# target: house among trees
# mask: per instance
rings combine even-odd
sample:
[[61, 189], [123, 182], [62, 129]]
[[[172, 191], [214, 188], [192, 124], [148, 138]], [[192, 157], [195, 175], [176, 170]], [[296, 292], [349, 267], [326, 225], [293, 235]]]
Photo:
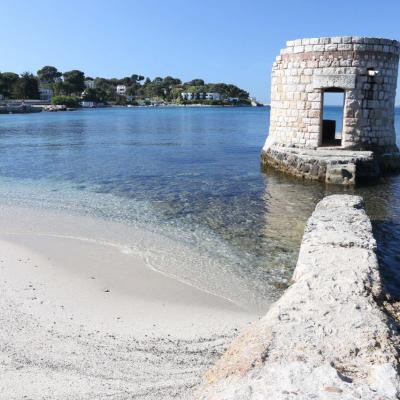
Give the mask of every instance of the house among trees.
[[182, 91], [181, 96], [183, 100], [191, 101], [196, 100], [214, 100], [218, 101], [221, 100], [221, 94], [217, 92], [200, 92], [196, 93], [192, 92], [183, 92]]
[[84, 84], [87, 89], [95, 89], [96, 87], [96, 86], [95, 82], [93, 78], [86, 77], [84, 81]]
[[[210, 100], [217, 100], [217, 101], [221, 99], [221, 94], [217, 92], [207, 92], [209, 93], [205, 93], [205, 99]], [[204, 96], [204, 93], [203, 94]]]
[[116, 90], [117, 95], [124, 96], [126, 94], [127, 90], [127, 89], [126, 85], [117, 85]]
[[52, 89], [44, 86], [39, 86], [39, 92], [40, 100], [45, 101], [50, 101], [53, 96], [54, 93]]

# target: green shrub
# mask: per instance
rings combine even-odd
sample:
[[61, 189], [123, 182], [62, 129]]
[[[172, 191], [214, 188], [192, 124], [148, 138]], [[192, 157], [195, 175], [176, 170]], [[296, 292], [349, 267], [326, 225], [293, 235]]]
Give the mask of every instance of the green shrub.
[[52, 97], [51, 102], [54, 105], [65, 105], [66, 107], [73, 108], [77, 108], [80, 106], [79, 103], [78, 99], [76, 97], [59, 95], [60, 96], [56, 96]]

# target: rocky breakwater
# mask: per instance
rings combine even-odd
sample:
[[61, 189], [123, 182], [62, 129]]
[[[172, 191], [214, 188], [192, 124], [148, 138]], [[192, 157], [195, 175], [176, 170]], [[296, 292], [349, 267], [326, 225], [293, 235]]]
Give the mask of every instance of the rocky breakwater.
[[274, 304], [265, 316], [235, 340], [216, 365], [205, 374], [203, 383], [195, 393], [195, 398], [204, 400], [287, 399], [349, 399], [378, 400], [398, 399], [400, 389], [398, 372], [399, 364], [398, 344], [399, 340], [398, 323], [384, 310], [384, 295], [376, 253], [376, 244], [369, 219], [364, 210], [363, 199], [357, 196], [335, 195], [324, 198], [317, 206], [306, 227], [292, 284], [278, 302]]

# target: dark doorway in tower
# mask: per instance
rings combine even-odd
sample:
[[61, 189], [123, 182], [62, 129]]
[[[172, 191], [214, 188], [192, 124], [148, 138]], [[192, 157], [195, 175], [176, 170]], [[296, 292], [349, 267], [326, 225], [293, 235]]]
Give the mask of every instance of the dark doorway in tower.
[[331, 88], [323, 91], [322, 108], [322, 117], [321, 136], [320, 145], [329, 147], [334, 146], [341, 146], [342, 140], [343, 121], [345, 93], [343, 89], [335, 88]]

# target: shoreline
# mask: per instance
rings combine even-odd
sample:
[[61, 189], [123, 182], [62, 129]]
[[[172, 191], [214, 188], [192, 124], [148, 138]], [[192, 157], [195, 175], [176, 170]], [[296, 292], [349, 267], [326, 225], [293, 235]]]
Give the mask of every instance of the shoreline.
[[[202, 291], [151, 269], [139, 257], [107, 244], [75, 237], [62, 237], [44, 233], [40, 226], [30, 227], [24, 215], [5, 224], [6, 215], [4, 207], [2, 211], [3, 228], [0, 232], [0, 283], [2, 294], [0, 302], [0, 340], [2, 348], [0, 390], [7, 399], [18, 399], [23, 397], [47, 399], [66, 396], [70, 398], [91, 399], [108, 395], [124, 399], [128, 394], [147, 399], [166, 398], [185, 398], [199, 381], [202, 374], [224, 350], [229, 343], [244, 326], [257, 319], [258, 315], [242, 310], [229, 301]], [[56, 221], [49, 219], [50, 225]]]
[[266, 108], [270, 108], [269, 104], [256, 106], [244, 104], [223, 104], [219, 105], [197, 104], [180, 104], [168, 104], [146, 105], [107, 105], [88, 107], [68, 108], [68, 107], [57, 109], [55, 105], [47, 104], [49, 105], [28, 105], [29, 108], [25, 109], [19, 108], [6, 108], [0, 109], [0, 115], [15, 114], [31, 114], [43, 112], [55, 112], [74, 111], [84, 109], [82, 110], [113, 109], [122, 109], [129, 108], [127, 109], [158, 108]]

